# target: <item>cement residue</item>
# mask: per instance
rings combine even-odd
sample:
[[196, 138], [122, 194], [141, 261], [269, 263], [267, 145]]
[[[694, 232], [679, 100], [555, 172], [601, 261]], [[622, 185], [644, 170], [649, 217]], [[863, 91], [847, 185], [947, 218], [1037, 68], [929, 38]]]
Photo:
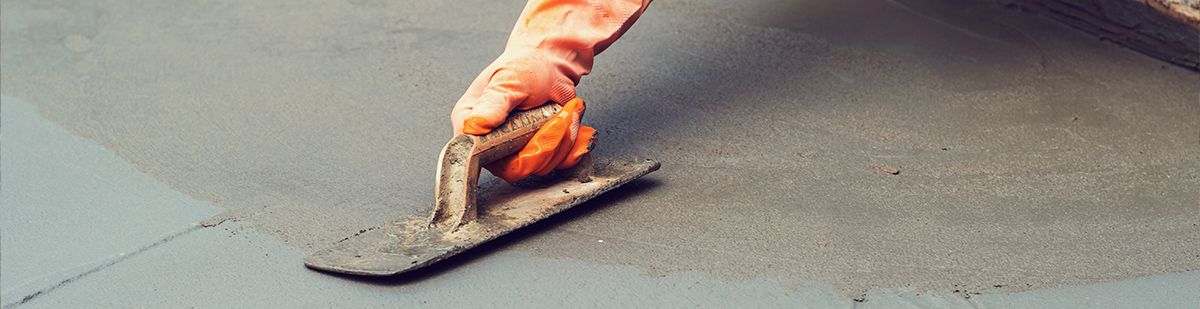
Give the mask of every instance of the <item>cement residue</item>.
[[[726, 279], [763, 277], [831, 283], [848, 295], [878, 287], [952, 290], [959, 287], [1038, 288], [1200, 268], [1198, 216], [1200, 131], [1197, 75], [1099, 41], [1069, 28], [1016, 12], [975, 4], [944, 5], [905, 1], [755, 3], [666, 1], [654, 4], [632, 31], [597, 59], [595, 74], [585, 78], [580, 94], [592, 103], [587, 122], [601, 130], [600, 155], [656, 158], [665, 165], [640, 186], [612, 195], [508, 247], [541, 255], [639, 267], [653, 274], [695, 270]], [[310, 252], [369, 226], [429, 208], [437, 152], [449, 137], [448, 112], [468, 81], [501, 50], [520, 3], [483, 2], [452, 11], [434, 3], [407, 3], [402, 7], [363, 7], [348, 3], [270, 2], [174, 5], [150, 10], [128, 3], [31, 6], [3, 1], [3, 92], [29, 98], [54, 120], [100, 143], [177, 190], [232, 210], [243, 223]], [[64, 48], [62, 38], [80, 32], [91, 38], [86, 56]], [[904, 170], [900, 175], [883, 175], [868, 168], [875, 164]], [[74, 70], [82, 60], [97, 65], [89, 74]], [[94, 20], [95, 24], [67, 23], [62, 20]]]

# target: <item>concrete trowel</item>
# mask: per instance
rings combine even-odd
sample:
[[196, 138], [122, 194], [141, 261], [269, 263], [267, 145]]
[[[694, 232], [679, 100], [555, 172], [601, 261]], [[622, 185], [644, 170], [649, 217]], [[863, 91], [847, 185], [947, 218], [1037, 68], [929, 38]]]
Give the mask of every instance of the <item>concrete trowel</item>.
[[481, 166], [519, 151], [532, 137], [561, 107], [556, 104], [548, 104], [534, 109], [512, 113], [503, 125], [487, 135], [457, 135], [448, 142], [440, 154], [433, 207], [430, 211], [400, 218], [379, 226], [363, 230], [305, 258], [305, 266], [319, 270], [365, 276], [388, 276], [400, 274], [427, 266], [578, 205], [614, 188], [630, 182], [658, 169], [660, 164], [652, 160], [593, 160], [589, 153], [573, 168], [514, 185], [507, 184], [498, 180], [482, 190], [477, 187]]

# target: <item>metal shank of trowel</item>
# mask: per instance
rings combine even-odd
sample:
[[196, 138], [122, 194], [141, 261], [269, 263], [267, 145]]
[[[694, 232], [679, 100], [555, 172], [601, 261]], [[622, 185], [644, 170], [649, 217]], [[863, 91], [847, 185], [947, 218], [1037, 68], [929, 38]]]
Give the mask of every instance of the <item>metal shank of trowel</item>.
[[482, 136], [462, 134], [456, 136], [447, 143], [440, 154], [436, 179], [435, 200], [429, 226], [447, 232], [454, 231], [459, 227], [476, 219], [476, 189], [481, 165], [486, 164], [519, 151], [545, 123], [561, 109], [559, 105], [551, 103], [537, 108], [511, 113], [504, 123], [490, 133]]

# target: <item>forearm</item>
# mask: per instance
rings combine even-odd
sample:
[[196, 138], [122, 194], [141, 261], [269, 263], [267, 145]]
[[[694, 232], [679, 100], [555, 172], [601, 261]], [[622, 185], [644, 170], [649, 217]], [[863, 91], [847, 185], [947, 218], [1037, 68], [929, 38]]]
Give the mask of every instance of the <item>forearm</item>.
[[552, 54], [555, 67], [577, 84], [580, 78], [590, 72], [594, 56], [604, 50], [623, 34], [638, 18], [649, 4], [650, 0], [530, 0], [525, 7], [512, 32], [506, 49], [510, 50], [535, 48]]

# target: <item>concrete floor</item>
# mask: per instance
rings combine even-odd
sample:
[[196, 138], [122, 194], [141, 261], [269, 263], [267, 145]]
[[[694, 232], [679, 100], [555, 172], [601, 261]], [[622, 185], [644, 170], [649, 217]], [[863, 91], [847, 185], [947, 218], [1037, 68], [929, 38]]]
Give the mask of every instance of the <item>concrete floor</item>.
[[[1034, 16], [985, 3], [920, 0], [806, 1], [663, 1], [654, 4], [631, 31], [601, 56], [578, 92], [590, 102], [587, 123], [601, 130], [600, 156], [652, 157], [665, 163], [661, 171], [577, 209], [410, 279], [365, 281], [311, 272], [300, 265], [302, 256], [364, 228], [429, 207], [435, 156], [449, 135], [448, 112], [471, 78], [500, 52], [523, 1], [425, 2], [377, 1], [108, 1], [4, 1], [0, 2], [1, 181], [0, 290], [4, 307], [207, 307], [421, 305], [665, 306], [704, 305], [847, 307], [1195, 307], [1200, 295], [1200, 135], [1200, 77]], [[900, 175], [881, 175], [871, 165], [898, 167]], [[207, 229], [195, 224], [205, 219], [224, 223]]]

